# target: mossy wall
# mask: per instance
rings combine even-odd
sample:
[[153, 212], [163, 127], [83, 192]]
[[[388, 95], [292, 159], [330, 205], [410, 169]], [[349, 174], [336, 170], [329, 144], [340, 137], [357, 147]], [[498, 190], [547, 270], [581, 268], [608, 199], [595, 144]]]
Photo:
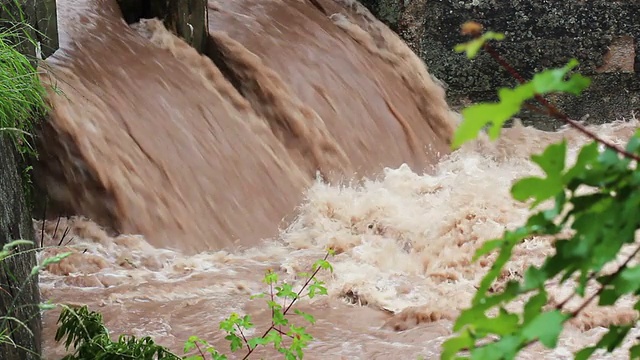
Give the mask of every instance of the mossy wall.
[[[475, 101], [494, 100], [496, 88], [503, 86], [512, 86], [516, 83], [485, 53], [472, 61], [452, 50], [455, 45], [466, 40], [459, 32], [459, 26], [467, 20], [474, 20], [483, 24], [486, 28], [505, 33], [508, 39], [495, 45], [508, 61], [527, 78], [544, 68], [562, 66], [573, 56], [581, 62], [578, 71], [593, 78], [592, 86], [582, 97], [558, 96], [552, 99], [561, 108], [577, 119], [585, 118], [592, 123], [607, 122], [621, 117], [630, 118], [632, 111], [640, 113], [640, 0], [619, 1], [601, 0], [579, 1], [541, 0], [533, 1], [511, 0], [445, 0], [439, 1], [417, 0], [361, 0], [373, 13], [401, 35], [424, 60], [432, 73], [447, 84], [449, 101], [455, 106]], [[535, 114], [525, 113], [521, 117], [528, 123], [547, 129], [558, 127], [558, 123], [545, 120]]]

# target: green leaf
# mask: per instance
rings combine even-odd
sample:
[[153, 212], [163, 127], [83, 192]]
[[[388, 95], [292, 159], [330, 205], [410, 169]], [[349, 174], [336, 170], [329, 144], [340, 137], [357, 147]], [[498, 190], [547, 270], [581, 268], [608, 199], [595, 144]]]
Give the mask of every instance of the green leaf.
[[333, 272], [333, 267], [327, 260], [321, 259], [319, 260], [318, 260], [314, 263], [313, 268], [314, 271], [319, 268], [321, 268], [325, 270], [330, 270], [328, 271]]
[[313, 284], [310, 284], [308, 288], [308, 294], [309, 298], [313, 298], [318, 295], [328, 295], [328, 292], [323, 282], [314, 278], [313, 280]]
[[263, 282], [264, 282], [268, 285], [274, 284], [278, 282], [278, 274], [272, 271], [273, 270], [268, 270], [264, 277]]
[[294, 292], [292, 287], [290, 284], [284, 283], [280, 286], [276, 286], [276, 296], [280, 298], [284, 298], [295, 299], [298, 297], [296, 292]]
[[457, 353], [466, 348], [473, 348], [475, 344], [475, 340], [471, 335], [468, 329], [465, 328], [458, 336], [447, 339], [443, 344], [443, 351], [441, 354], [441, 360], [452, 360]]
[[535, 318], [540, 314], [543, 307], [547, 302], [548, 298], [547, 297], [547, 292], [542, 288], [539, 293], [530, 298], [525, 305], [524, 310], [524, 314], [523, 323], [526, 324], [530, 323]]
[[224, 338], [229, 341], [230, 341], [230, 348], [232, 352], [235, 352], [243, 347], [243, 339], [236, 335], [237, 334], [230, 333]]
[[597, 349], [597, 347], [593, 346], [592, 347], [588, 347], [583, 349], [576, 353], [574, 360], [585, 360], [589, 358]]
[[630, 325], [621, 326], [611, 325], [608, 332], [604, 335], [602, 337], [595, 346], [585, 348], [576, 353], [575, 360], [585, 360], [589, 358], [597, 349], [606, 349], [609, 353], [613, 352], [616, 348], [620, 346], [628, 333], [631, 330], [632, 326]]
[[514, 199], [518, 201], [524, 202], [532, 198], [536, 200], [531, 206], [534, 207], [540, 203], [551, 198], [563, 190], [563, 184], [559, 178], [547, 178], [547, 179], [535, 177], [530, 177], [526, 178], [523, 178], [513, 185], [511, 192]]
[[256, 338], [249, 339], [248, 342], [249, 347], [252, 349], [256, 348], [259, 345], [267, 345], [270, 341], [267, 339], [260, 337], [254, 337]]
[[547, 175], [547, 178], [530, 177], [519, 180], [516, 184], [514, 184], [511, 191], [513, 198], [519, 201], [525, 201], [531, 198], [535, 200], [531, 207], [533, 207], [563, 191], [564, 184], [562, 177], [562, 172], [564, 168], [567, 145], [565, 139], [562, 142], [548, 146], [542, 154], [532, 156], [532, 160], [540, 166]]
[[485, 43], [491, 40], [495, 40], [500, 41], [505, 38], [505, 34], [491, 31], [487, 31], [479, 37], [468, 42], [455, 45], [454, 50], [458, 53], [465, 52], [468, 58], [471, 59], [475, 58], [479, 50], [483, 47]]
[[481, 257], [502, 246], [503, 240], [501, 239], [493, 239], [495, 240], [490, 240], [485, 242], [481, 247], [476, 250], [476, 252], [473, 257], [472, 261], [476, 261]]
[[472, 354], [471, 359], [474, 360], [497, 359], [514, 359], [517, 352], [523, 341], [519, 337], [512, 335], [506, 336], [497, 341], [472, 350]]
[[285, 316], [282, 311], [278, 310], [274, 310], [272, 319], [274, 326], [284, 326], [288, 325], [289, 321], [288, 320]]
[[42, 269], [52, 264], [58, 263], [59, 262], [73, 253], [71, 252], [64, 252], [66, 253], [61, 253], [51, 257], [45, 258], [45, 260], [40, 264], [36, 266], [32, 269], [31, 274], [32, 276], [36, 274]]
[[[517, 86], [512, 89], [503, 88], [498, 91], [499, 103], [481, 103], [465, 108], [462, 112], [463, 120], [456, 130], [452, 144], [452, 149], [457, 149], [465, 143], [476, 138], [481, 129], [488, 125], [488, 137], [493, 140], [497, 139], [505, 122], [521, 111], [524, 102], [533, 98], [537, 95], [543, 95], [555, 92], [566, 92], [577, 95], [590, 85], [590, 79], [575, 73], [567, 81], [563, 80], [567, 73], [579, 63], [573, 58], [568, 64], [561, 68], [553, 69], [548, 69], [535, 75], [531, 81]], [[471, 44], [472, 49], [477, 45]]]
[[304, 312], [297, 309], [293, 311], [295, 312], [295, 313], [301, 316], [307, 321], [312, 324], [315, 324], [316, 321], [314, 317], [311, 315], [305, 312]]
[[576, 59], [571, 59], [564, 67], [557, 69], [552, 69], [541, 72], [535, 75], [532, 81], [537, 94], [545, 94], [555, 92], [564, 92], [579, 96], [590, 84], [590, 79], [579, 74], [575, 74], [565, 81], [564, 79], [568, 72], [580, 64]]
[[618, 294], [623, 294], [632, 293], [636, 291], [640, 288], [640, 265], [632, 267], [625, 267], [614, 280], [613, 284], [615, 287]]
[[554, 310], [542, 313], [534, 318], [527, 324], [523, 327], [522, 334], [526, 339], [530, 341], [538, 338], [542, 344], [549, 348], [553, 348], [556, 346], [559, 335], [563, 328], [563, 323], [568, 319], [568, 315], [563, 314], [557, 310]]

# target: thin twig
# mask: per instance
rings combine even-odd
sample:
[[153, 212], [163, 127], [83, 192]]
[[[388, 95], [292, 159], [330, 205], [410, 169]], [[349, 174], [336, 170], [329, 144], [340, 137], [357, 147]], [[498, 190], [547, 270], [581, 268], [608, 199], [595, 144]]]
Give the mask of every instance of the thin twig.
[[604, 291], [605, 287], [612, 283], [622, 272], [627, 266], [633, 258], [640, 253], [640, 244], [635, 250], [615, 272], [602, 282], [600, 288], [579, 307], [571, 313], [571, 317], [575, 317], [583, 310], [597, 297]]
[[44, 234], [46, 222], [47, 205], [47, 201], [46, 198], [44, 203], [43, 210], [43, 216], [41, 233], [40, 246], [42, 249], [44, 242]]
[[204, 351], [201, 349], [197, 341], [194, 343], [199, 353], [203, 358], [204, 360], [206, 357]]
[[[286, 315], [286, 314], [292, 306], [297, 300], [300, 296], [303, 290], [308, 286], [312, 279], [314, 279], [318, 272], [319, 272], [321, 268], [319, 265], [310, 277], [309, 277], [303, 286], [298, 292], [296, 297], [289, 305], [284, 311], [283, 314]], [[325, 261], [328, 259], [329, 253], [328, 253], [324, 256], [323, 260]]]
[[53, 237], [54, 239], [57, 234], [57, 232], [60, 222], [61, 218], [59, 215], [58, 217], [54, 231]]
[[[296, 296], [289, 305], [283, 312], [283, 316], [286, 316], [287, 313], [300, 296], [301, 294], [311, 281], [317, 274], [322, 267], [318, 266], [299, 291]], [[283, 335], [283, 332], [275, 327], [273, 320], [273, 307], [272, 309], [272, 324], [263, 334], [260, 338], [264, 338], [268, 335], [271, 330], [274, 330], [279, 333]], [[253, 352], [257, 347], [253, 347], [255, 348], [249, 350], [247, 354], [241, 360], [246, 360]], [[327, 260], [330, 254], [328, 251], [324, 256], [323, 260]], [[271, 297], [273, 302], [273, 290], [271, 290]], [[273, 288], [271, 284], [271, 289]]]
[[241, 336], [249, 352], [250, 350], [251, 352], [251, 347], [249, 346], [248, 341], [245, 336], [243, 332], [241, 327], [236, 324], [235, 325], [236, 327], [240, 333]]
[[[570, 313], [568, 319], [576, 318], [585, 308], [603, 292], [605, 288], [615, 280], [627, 266], [634, 257], [640, 253], [640, 245], [635, 250], [616, 271], [605, 280], [601, 284], [598, 290], [586, 300], [576, 309]], [[524, 344], [521, 350], [538, 342], [540, 339], [534, 339]]]

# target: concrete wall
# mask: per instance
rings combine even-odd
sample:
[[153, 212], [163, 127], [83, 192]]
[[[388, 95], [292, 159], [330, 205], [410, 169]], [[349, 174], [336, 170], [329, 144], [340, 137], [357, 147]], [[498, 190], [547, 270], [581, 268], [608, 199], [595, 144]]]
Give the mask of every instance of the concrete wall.
[[[588, 122], [599, 123], [630, 116], [632, 111], [640, 112], [640, 0], [617, 1], [603, 0], [577, 1], [543, 0], [532, 1], [512, 0], [499, 1], [495, 0], [360, 0], [377, 16], [401, 35], [424, 60], [433, 74], [447, 84], [449, 99], [454, 106], [472, 101], [493, 100], [496, 88], [500, 86], [512, 86], [516, 83], [485, 53], [472, 62], [452, 50], [454, 45], [465, 40], [459, 33], [459, 25], [468, 20], [476, 20], [490, 29], [506, 33], [507, 39], [496, 46], [508, 61], [528, 79], [536, 72], [548, 67], [562, 66], [573, 56], [582, 62], [578, 70], [593, 79], [592, 87], [580, 98], [561, 96], [551, 99], [573, 117], [579, 119], [588, 114]], [[541, 119], [538, 115], [525, 113], [523, 119], [541, 128], [555, 128], [559, 123]]]
[[[29, 252], [17, 256], [13, 256], [0, 262], [0, 316], [9, 316], [14, 317], [26, 325], [27, 329], [15, 322], [0, 318], [0, 326], [10, 332], [11, 340], [18, 345], [0, 344], [0, 360], [21, 360], [40, 359], [42, 326], [39, 307], [40, 299], [37, 275], [29, 279], [31, 269], [36, 265], [35, 252]], [[24, 197], [24, 185], [21, 178], [13, 140], [5, 133], [0, 133], [0, 248], [7, 243], [17, 239], [35, 240], [31, 218]], [[33, 39], [41, 42], [43, 56], [50, 56], [58, 47], [57, 17], [54, 0], [0, 0], [0, 32], [22, 20], [32, 27], [25, 28]], [[31, 43], [24, 41], [18, 51], [35, 60], [36, 49]], [[21, 246], [17, 251], [27, 250], [31, 247]]]
[[[11, 337], [16, 344], [31, 351], [25, 351], [7, 344], [0, 344], [0, 359], [7, 360], [23, 360], [38, 359], [41, 351], [41, 338], [42, 326], [38, 305], [40, 301], [37, 276], [33, 277], [29, 282], [25, 282], [36, 263], [34, 252], [23, 254], [0, 261], [0, 316], [12, 316], [26, 324], [33, 335], [13, 321], [6, 322], [0, 318], [0, 326], [12, 332]], [[20, 239], [34, 240], [32, 221], [24, 201], [23, 186], [18, 172], [13, 141], [5, 134], [0, 133], [0, 189], [0, 248], [5, 244], [13, 240]], [[28, 249], [23, 246], [18, 251]]]

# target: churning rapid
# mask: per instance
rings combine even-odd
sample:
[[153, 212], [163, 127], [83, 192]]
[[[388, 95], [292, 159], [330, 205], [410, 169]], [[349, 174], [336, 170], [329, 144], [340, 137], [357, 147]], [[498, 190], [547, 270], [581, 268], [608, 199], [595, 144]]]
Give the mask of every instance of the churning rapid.
[[[249, 300], [250, 295], [265, 290], [261, 279], [267, 268], [278, 272], [283, 279], [301, 285], [295, 274], [306, 270], [330, 246], [337, 250], [333, 274], [319, 276], [328, 284], [329, 296], [299, 303], [301, 308], [317, 316], [318, 323], [308, 329], [316, 338], [304, 356], [310, 359], [388, 359], [436, 358], [459, 310], [467, 306], [491, 259], [470, 263], [476, 247], [527, 219], [528, 206], [512, 200], [508, 191], [514, 179], [537, 172], [527, 157], [564, 137], [571, 142], [572, 156], [585, 139], [570, 130], [549, 133], [515, 125], [495, 144], [483, 138], [450, 154], [448, 148], [457, 119], [447, 106], [443, 89], [403, 42], [353, 0], [222, 0], [209, 2], [210, 54], [215, 62], [197, 53], [151, 18], [126, 26], [115, 0], [57, 0], [61, 49], [44, 63], [44, 80], [51, 83], [52, 116], [44, 130], [38, 178], [62, 212], [85, 215], [33, 224], [46, 245], [57, 245], [63, 238], [72, 239], [66, 247], [41, 251], [39, 258], [70, 250], [74, 255], [48, 268], [40, 278], [42, 298], [60, 303], [86, 305], [102, 313], [112, 334], [149, 335], [178, 353], [189, 335], [198, 335], [224, 350], [229, 348], [217, 324], [233, 311], [253, 315], [259, 332], [269, 319], [262, 299]], [[572, 351], [599, 338], [607, 324], [635, 318], [631, 303], [622, 301], [616, 308], [590, 307], [571, 325], [554, 353], [533, 346], [521, 358], [569, 359]], [[543, 259], [552, 250], [549, 239], [538, 238], [523, 242], [498, 285]], [[45, 359], [58, 359], [65, 351], [53, 341], [58, 311], [44, 312]], [[637, 126], [636, 120], [599, 126], [597, 132], [615, 142], [624, 142]], [[564, 287], [553, 290], [553, 298], [563, 298], [571, 289]]]

